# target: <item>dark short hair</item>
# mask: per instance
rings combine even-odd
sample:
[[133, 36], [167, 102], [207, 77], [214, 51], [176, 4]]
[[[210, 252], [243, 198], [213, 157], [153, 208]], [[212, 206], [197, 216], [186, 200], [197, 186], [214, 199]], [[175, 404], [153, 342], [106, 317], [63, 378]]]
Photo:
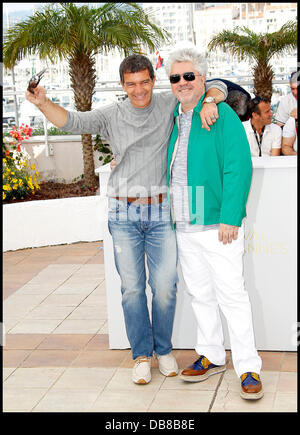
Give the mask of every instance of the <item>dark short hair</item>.
[[133, 73], [142, 71], [146, 69], [149, 71], [149, 74], [152, 81], [154, 78], [154, 70], [152, 64], [149, 59], [145, 56], [137, 54], [136, 54], [126, 57], [121, 63], [119, 69], [120, 79], [121, 83], [124, 83], [124, 73]]
[[291, 73], [290, 80], [289, 78], [290, 83], [297, 83], [299, 74], [299, 71], [295, 71]]
[[250, 101], [250, 95], [248, 98], [248, 95], [238, 90], [231, 90], [233, 91], [228, 91], [228, 95], [225, 101], [237, 114], [242, 122], [248, 119], [247, 114], [247, 106], [249, 99]]
[[259, 115], [261, 114], [259, 106], [259, 103], [262, 102], [270, 103], [270, 100], [267, 99], [259, 96], [255, 96], [255, 98], [251, 99], [248, 104], [248, 114], [251, 118], [253, 112], [259, 114]]

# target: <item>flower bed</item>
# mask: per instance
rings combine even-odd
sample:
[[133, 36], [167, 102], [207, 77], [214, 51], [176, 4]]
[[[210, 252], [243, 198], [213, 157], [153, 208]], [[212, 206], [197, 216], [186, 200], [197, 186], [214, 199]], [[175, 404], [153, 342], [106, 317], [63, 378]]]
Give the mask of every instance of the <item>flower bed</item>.
[[4, 201], [19, 200], [24, 200], [28, 195], [32, 195], [40, 188], [38, 179], [39, 173], [37, 172], [34, 164], [29, 164], [30, 157], [24, 148], [21, 147], [23, 139], [27, 139], [31, 136], [32, 130], [30, 126], [22, 124], [17, 130], [14, 126], [10, 132], [11, 141], [7, 143], [3, 140], [3, 179], [2, 183], [3, 187], [3, 194], [2, 198]]

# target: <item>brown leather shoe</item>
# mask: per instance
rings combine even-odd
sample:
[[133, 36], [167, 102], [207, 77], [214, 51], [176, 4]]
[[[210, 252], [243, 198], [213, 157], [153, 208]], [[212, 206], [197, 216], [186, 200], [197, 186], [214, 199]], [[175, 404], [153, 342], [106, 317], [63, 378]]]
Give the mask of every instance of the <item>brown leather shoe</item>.
[[241, 397], [244, 399], [249, 400], [255, 400], [260, 399], [264, 395], [261, 381], [259, 375], [253, 372], [247, 372], [241, 375]]
[[226, 370], [226, 365], [216, 365], [212, 363], [203, 355], [201, 355], [198, 360], [194, 362], [191, 366], [181, 371], [180, 377], [185, 381], [192, 382], [197, 382], [206, 380], [210, 376], [222, 372]]

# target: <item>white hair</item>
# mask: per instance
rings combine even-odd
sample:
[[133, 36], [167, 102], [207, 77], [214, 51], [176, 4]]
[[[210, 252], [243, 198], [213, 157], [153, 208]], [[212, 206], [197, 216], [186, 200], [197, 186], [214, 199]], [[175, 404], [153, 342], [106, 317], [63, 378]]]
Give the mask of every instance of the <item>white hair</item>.
[[207, 71], [207, 63], [203, 55], [194, 48], [189, 48], [181, 48], [177, 49], [170, 53], [170, 54], [165, 67], [167, 74], [169, 77], [172, 66], [175, 62], [191, 62], [196, 70], [202, 75], [206, 75]]

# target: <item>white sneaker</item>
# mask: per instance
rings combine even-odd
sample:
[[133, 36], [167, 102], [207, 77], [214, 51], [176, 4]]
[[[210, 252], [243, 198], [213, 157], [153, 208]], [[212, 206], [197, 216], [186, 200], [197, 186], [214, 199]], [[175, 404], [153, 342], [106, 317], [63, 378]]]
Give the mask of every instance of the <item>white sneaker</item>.
[[170, 354], [162, 355], [156, 355], [158, 361], [159, 367], [160, 372], [165, 376], [169, 377], [176, 376], [178, 373], [178, 366], [176, 360], [172, 354], [173, 353], [168, 353]]
[[138, 357], [135, 361], [135, 364], [132, 371], [132, 380], [134, 383], [141, 384], [146, 384], [150, 382], [151, 378], [151, 358], [144, 356], [140, 356], [142, 357]]

